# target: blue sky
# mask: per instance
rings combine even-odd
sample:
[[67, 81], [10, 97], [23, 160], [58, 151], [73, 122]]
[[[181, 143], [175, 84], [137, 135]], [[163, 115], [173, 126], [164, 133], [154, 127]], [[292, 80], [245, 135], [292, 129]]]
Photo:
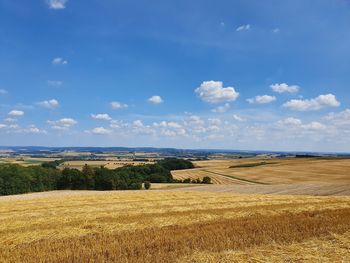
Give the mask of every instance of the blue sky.
[[232, 0], [125, 1], [113, 0], [38, 0], [32, 1], [0, 0], [0, 145], [85, 146], [153, 146], [160, 147], [271, 150], [350, 151], [350, 0], [286, 0], [282, 1]]

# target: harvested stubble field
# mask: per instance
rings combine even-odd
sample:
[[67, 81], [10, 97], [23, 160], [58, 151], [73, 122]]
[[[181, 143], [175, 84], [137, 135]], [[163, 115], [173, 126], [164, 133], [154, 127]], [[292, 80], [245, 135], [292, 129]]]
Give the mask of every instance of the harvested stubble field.
[[161, 191], [149, 191], [111, 192], [68, 191], [33, 194], [0, 198], [0, 262], [7, 262], [350, 262], [350, 197], [320, 197], [264, 195], [244, 195], [228, 193], [208, 193]]
[[217, 160], [201, 161], [195, 162], [197, 169], [174, 171], [172, 173], [175, 179], [184, 179], [189, 178], [193, 179], [202, 178], [205, 176], [210, 176], [214, 184], [226, 184], [255, 185], [259, 184], [264, 185], [291, 184], [308, 183], [319, 182], [333, 184], [350, 184], [350, 159], [332, 158], [301, 158], [279, 159], [266, 159], [251, 158], [247, 159]]

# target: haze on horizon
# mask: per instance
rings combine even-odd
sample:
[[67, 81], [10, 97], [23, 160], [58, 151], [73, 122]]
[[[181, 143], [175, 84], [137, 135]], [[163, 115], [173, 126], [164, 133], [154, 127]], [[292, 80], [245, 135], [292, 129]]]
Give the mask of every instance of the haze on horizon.
[[350, 149], [350, 2], [346, 0], [296, 0], [277, 1], [239, 0], [148, 1], [76, 0], [44, 0], [34, 1], [0, 0], [0, 145], [85, 146], [137, 146], [220, 149], [342, 152]]

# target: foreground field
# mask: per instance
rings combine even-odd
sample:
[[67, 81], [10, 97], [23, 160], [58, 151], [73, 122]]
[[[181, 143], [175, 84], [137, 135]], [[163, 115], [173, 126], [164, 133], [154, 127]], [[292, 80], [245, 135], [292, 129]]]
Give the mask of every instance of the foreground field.
[[174, 171], [172, 173], [175, 179], [184, 179], [189, 178], [193, 179], [202, 178], [205, 176], [210, 176], [214, 184], [257, 185], [297, 184], [304, 183], [319, 183], [319, 182], [331, 184], [350, 184], [350, 159], [332, 158], [303, 158], [277, 159], [266, 159], [250, 158], [248, 159], [216, 160], [194, 162], [197, 168], [188, 170]]
[[148, 191], [120, 192], [60, 191], [7, 197], [0, 197], [0, 262], [7, 262], [296, 262], [350, 262], [350, 197], [319, 197], [264, 195], [242, 195], [229, 193], [185, 192], [161, 191]]

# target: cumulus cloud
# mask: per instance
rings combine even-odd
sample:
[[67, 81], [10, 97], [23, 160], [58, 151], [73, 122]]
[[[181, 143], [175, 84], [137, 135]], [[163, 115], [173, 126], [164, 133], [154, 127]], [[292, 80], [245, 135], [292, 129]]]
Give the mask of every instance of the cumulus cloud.
[[298, 99], [294, 99], [289, 101], [284, 104], [283, 103], [283, 107], [293, 110], [300, 111], [313, 111], [322, 109], [328, 107], [338, 107], [340, 106], [340, 102], [336, 99], [335, 95], [331, 94], [326, 94], [328, 95], [321, 95], [316, 98], [307, 100]]
[[63, 81], [55, 80], [48, 80], [47, 82], [49, 86], [54, 87], [61, 87], [63, 85]]
[[297, 93], [299, 91], [300, 87], [296, 85], [289, 85], [285, 83], [281, 83], [279, 84], [278, 83], [270, 85], [271, 89], [275, 92], [280, 93]]
[[303, 122], [299, 119], [293, 117], [289, 117], [287, 118], [282, 121], [280, 121], [281, 124], [290, 125], [301, 125], [302, 123]]
[[220, 103], [225, 102], [234, 101], [238, 98], [239, 94], [235, 89], [234, 87], [225, 87], [223, 86], [223, 82], [219, 81], [204, 81], [199, 87], [195, 89], [195, 93], [204, 101], [210, 103]]
[[64, 65], [68, 64], [68, 61], [60, 57], [56, 57], [58, 58], [54, 58], [52, 61], [52, 65]]
[[111, 133], [111, 130], [109, 130], [103, 127], [97, 127], [91, 130], [93, 131], [90, 131], [94, 134], [101, 135], [105, 135]]
[[2, 95], [6, 95], [9, 93], [4, 89], [0, 89], [0, 96]]
[[230, 106], [229, 103], [227, 103], [221, 106], [215, 107], [217, 108], [212, 109], [212, 112], [217, 113], [224, 113], [229, 110]]
[[48, 4], [50, 9], [52, 9], [59, 10], [64, 9], [66, 8], [66, 4], [68, 0], [47, 0], [47, 4]]
[[266, 104], [270, 103], [274, 101], [276, 101], [276, 97], [275, 96], [263, 95], [261, 96], [257, 96], [253, 98], [247, 99], [247, 101], [251, 104]]
[[313, 121], [309, 123], [304, 124], [302, 120], [293, 117], [289, 117], [285, 119], [278, 122], [277, 125], [281, 128], [286, 127], [284, 128], [289, 128], [293, 129], [297, 132], [310, 131], [314, 132], [315, 131], [319, 131], [327, 129], [325, 128], [327, 127], [323, 124], [317, 121]]
[[66, 130], [75, 125], [76, 123], [77, 125], [77, 121], [71, 118], [62, 118], [62, 119], [55, 121], [50, 121], [49, 119], [48, 124], [52, 126], [51, 127], [52, 129], [61, 130]]
[[159, 104], [163, 102], [162, 98], [160, 96], [156, 95], [153, 96], [148, 99], [148, 103], [149, 102], [153, 104]]
[[247, 31], [251, 29], [251, 25], [249, 24], [245, 24], [247, 25], [242, 25], [236, 28], [236, 30], [237, 32], [242, 31]]
[[112, 109], [117, 110], [121, 109], [128, 108], [128, 105], [127, 104], [116, 101], [112, 101], [114, 102], [111, 102], [111, 105]]
[[337, 126], [343, 127], [344, 126], [350, 127], [350, 109], [349, 109], [344, 110], [344, 111], [336, 113], [330, 113], [325, 117], [325, 121], [326, 120]]
[[37, 103], [38, 105], [45, 108], [52, 109], [59, 107], [59, 102], [55, 99], [50, 99], [52, 100], [48, 100], [42, 101]]
[[308, 124], [303, 125], [303, 128], [309, 130], [316, 130], [314, 131], [321, 130], [325, 130], [326, 128], [327, 127], [323, 124], [319, 122], [313, 121], [315, 122], [312, 122]]
[[24, 115], [24, 111], [18, 110], [13, 110], [9, 112], [8, 115], [12, 117], [20, 117]]
[[20, 132], [34, 134], [46, 134], [47, 132], [48, 131], [39, 128], [34, 125], [30, 125], [29, 127], [20, 131]]
[[100, 120], [109, 121], [113, 119], [109, 116], [110, 115], [103, 113], [105, 114], [91, 114], [91, 118], [92, 118], [96, 120]]

